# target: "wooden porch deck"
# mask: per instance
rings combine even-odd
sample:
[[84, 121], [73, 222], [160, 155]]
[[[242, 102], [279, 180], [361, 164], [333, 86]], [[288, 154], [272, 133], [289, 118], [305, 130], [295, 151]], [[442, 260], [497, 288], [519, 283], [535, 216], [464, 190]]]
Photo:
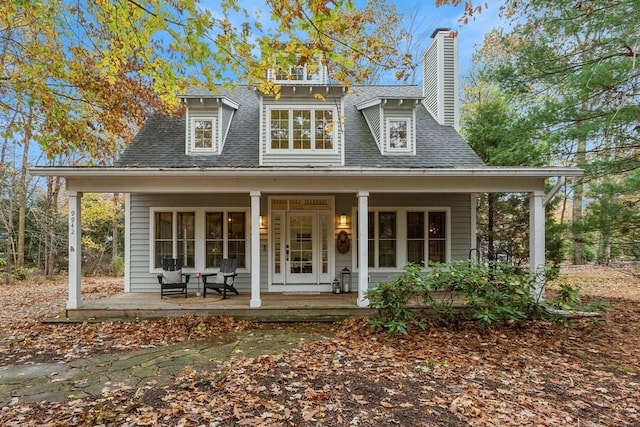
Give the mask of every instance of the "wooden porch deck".
[[304, 321], [323, 322], [331, 322], [354, 316], [374, 316], [375, 310], [360, 308], [356, 305], [357, 293], [335, 294], [331, 293], [301, 294], [263, 293], [261, 296], [262, 304], [261, 308], [249, 308], [250, 293], [242, 293], [238, 296], [230, 294], [226, 300], [217, 294], [209, 295], [205, 298], [191, 294], [186, 299], [182, 296], [165, 296], [162, 300], [159, 293], [124, 293], [99, 300], [88, 302], [78, 309], [66, 309], [64, 319], [58, 320], [71, 322], [88, 321], [150, 319], [152, 318], [175, 317], [190, 313], [203, 316], [232, 316], [237, 319], [265, 322], [300, 322]]

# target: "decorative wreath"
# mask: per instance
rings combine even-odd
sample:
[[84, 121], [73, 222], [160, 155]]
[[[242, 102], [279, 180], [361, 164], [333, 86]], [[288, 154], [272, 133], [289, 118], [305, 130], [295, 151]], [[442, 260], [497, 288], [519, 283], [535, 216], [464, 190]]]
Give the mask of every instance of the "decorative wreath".
[[338, 252], [342, 253], [343, 254], [348, 252], [350, 248], [350, 240], [349, 235], [346, 231], [342, 230], [337, 234], [336, 241], [336, 245]]

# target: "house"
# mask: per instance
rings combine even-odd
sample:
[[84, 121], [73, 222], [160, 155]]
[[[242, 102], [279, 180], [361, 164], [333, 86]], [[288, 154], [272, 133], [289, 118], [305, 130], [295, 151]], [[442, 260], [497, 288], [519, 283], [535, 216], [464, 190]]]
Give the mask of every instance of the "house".
[[[237, 289], [250, 294], [250, 307], [260, 308], [262, 293], [301, 292], [310, 294], [331, 291], [333, 282], [346, 267], [351, 274], [355, 305], [367, 307], [366, 289], [399, 273], [407, 262], [422, 263], [467, 259], [475, 243], [476, 194], [486, 192], [521, 192], [530, 194], [530, 260], [532, 272], [544, 265], [544, 206], [566, 177], [581, 175], [581, 170], [566, 168], [487, 168], [458, 133], [456, 41], [449, 30], [437, 29], [425, 54], [423, 87], [405, 85], [344, 87], [330, 84], [322, 67], [310, 72], [301, 66], [286, 73], [271, 73], [270, 77], [283, 85], [280, 99], [244, 88], [214, 92], [192, 87], [180, 96], [186, 107], [185, 118], [151, 117], [113, 167], [33, 167], [32, 174], [65, 176], [69, 202], [69, 308], [81, 307], [81, 197], [84, 192], [120, 192], [126, 194], [125, 292], [160, 292], [156, 277], [164, 257], [182, 257], [187, 272], [215, 272], [223, 258], [237, 258], [238, 268]], [[545, 194], [546, 180], [557, 176], [557, 187]]]

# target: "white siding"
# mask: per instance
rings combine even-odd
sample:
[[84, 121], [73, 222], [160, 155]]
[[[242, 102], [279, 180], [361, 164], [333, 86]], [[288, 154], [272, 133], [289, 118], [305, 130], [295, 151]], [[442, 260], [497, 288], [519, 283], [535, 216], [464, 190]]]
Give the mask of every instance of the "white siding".
[[[250, 199], [248, 194], [132, 194], [130, 206], [131, 266], [130, 272], [132, 292], [160, 292], [155, 272], [151, 272], [149, 259], [150, 253], [150, 207], [172, 208], [185, 207], [200, 208], [204, 207], [217, 208], [250, 208]], [[382, 208], [396, 209], [437, 207], [450, 209], [450, 242], [452, 259], [468, 259], [471, 225], [471, 202], [468, 194], [378, 194], [372, 193], [368, 202], [371, 209]], [[356, 228], [355, 215], [357, 204], [356, 194], [335, 194], [335, 214], [347, 213], [349, 231], [351, 235], [351, 248], [345, 255], [335, 251], [334, 271], [330, 278], [340, 278], [340, 271], [347, 266], [352, 272], [352, 290], [356, 289], [358, 277], [357, 269], [355, 265], [356, 243]], [[260, 234], [260, 248], [261, 292], [266, 292], [269, 280], [267, 232]], [[401, 271], [401, 265], [397, 270], [381, 272], [374, 269], [369, 269], [370, 286], [391, 279]], [[240, 271], [235, 286], [242, 292], [250, 292], [250, 273], [246, 269]], [[262, 193], [261, 198], [261, 213], [266, 216], [267, 208], [268, 194]], [[196, 292], [197, 280], [192, 277], [188, 292]], [[267, 227], [271, 226], [267, 218]]]
[[[306, 95], [297, 97], [283, 97], [278, 100], [264, 98], [261, 107], [261, 131], [262, 139], [260, 143], [261, 157], [261, 166], [339, 166], [343, 165], [343, 153], [344, 147], [343, 138], [344, 132], [341, 117], [343, 113], [342, 99], [331, 99], [328, 94], [326, 100], [321, 102]], [[311, 108], [336, 108], [336, 113], [334, 117], [337, 133], [333, 152], [320, 151], [316, 152], [307, 151], [289, 152], [268, 152], [269, 136], [268, 112], [270, 108], [286, 107], [297, 106]]]
[[423, 104], [436, 120], [441, 125], [458, 127], [457, 82], [457, 38], [452, 36], [450, 31], [439, 31], [434, 37], [432, 44], [426, 50], [423, 57], [423, 93], [424, 99]]

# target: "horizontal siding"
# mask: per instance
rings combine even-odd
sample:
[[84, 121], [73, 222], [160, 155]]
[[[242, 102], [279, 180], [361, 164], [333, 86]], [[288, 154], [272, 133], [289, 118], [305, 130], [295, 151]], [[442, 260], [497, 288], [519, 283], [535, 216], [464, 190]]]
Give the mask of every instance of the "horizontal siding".
[[[155, 273], [150, 272], [150, 238], [149, 234], [150, 226], [150, 207], [170, 208], [189, 207], [200, 208], [204, 207], [219, 208], [250, 208], [250, 199], [248, 194], [230, 194], [226, 195], [218, 194], [169, 194], [165, 195], [155, 194], [132, 194], [130, 207], [131, 229], [131, 241], [130, 254], [131, 264], [131, 292], [159, 292], [159, 286]], [[250, 287], [250, 274], [240, 272], [236, 282], [236, 287], [242, 291], [248, 291]], [[192, 276], [189, 285], [189, 292], [196, 292], [198, 285], [197, 280]], [[262, 281], [264, 285], [266, 291], [266, 281]], [[247, 240], [248, 246], [251, 241]]]
[[[160, 292], [155, 273], [151, 273], [149, 265], [150, 243], [149, 229], [150, 225], [149, 211], [151, 207], [176, 207], [250, 208], [250, 198], [248, 194], [172, 194], [164, 195], [132, 194], [130, 207], [131, 241], [130, 253], [131, 263], [131, 292]], [[421, 208], [432, 207], [451, 208], [451, 259], [467, 259], [470, 247], [471, 215], [470, 195], [466, 194], [430, 194], [372, 194], [369, 198], [369, 208], [403, 208], [410, 207]], [[347, 213], [348, 225], [351, 235], [351, 248], [345, 255], [335, 251], [334, 273], [332, 277], [340, 279], [340, 271], [346, 267], [353, 271], [352, 278], [352, 286], [354, 290], [357, 286], [358, 275], [354, 268], [356, 236], [354, 212], [357, 206], [357, 198], [355, 194], [335, 194], [335, 214]], [[269, 280], [268, 261], [268, 246], [267, 233], [261, 233], [260, 238], [260, 248], [261, 290], [266, 293]], [[401, 269], [397, 271], [385, 272], [370, 270], [370, 286], [392, 279]], [[237, 279], [236, 286], [241, 292], [250, 292], [250, 273], [242, 272]], [[268, 194], [263, 194], [261, 198], [261, 212], [267, 212]], [[189, 292], [196, 292], [197, 281], [192, 278], [189, 288]]]
[[[328, 97], [326, 101], [319, 101], [312, 98], [308, 95], [292, 97], [282, 97], [277, 101], [265, 98], [262, 107], [261, 115], [262, 119], [261, 125], [263, 141], [260, 142], [262, 160], [261, 164], [265, 166], [341, 166], [344, 147], [342, 129], [339, 128], [339, 119], [343, 114], [342, 110], [343, 108], [341, 99], [332, 100]], [[313, 150], [282, 153], [278, 152], [267, 152], [267, 145], [269, 142], [268, 109], [274, 107], [285, 107], [298, 106], [302, 108], [337, 108], [337, 114], [335, 118], [337, 129], [335, 145], [335, 150], [329, 153], [325, 152], [314, 152]]]

